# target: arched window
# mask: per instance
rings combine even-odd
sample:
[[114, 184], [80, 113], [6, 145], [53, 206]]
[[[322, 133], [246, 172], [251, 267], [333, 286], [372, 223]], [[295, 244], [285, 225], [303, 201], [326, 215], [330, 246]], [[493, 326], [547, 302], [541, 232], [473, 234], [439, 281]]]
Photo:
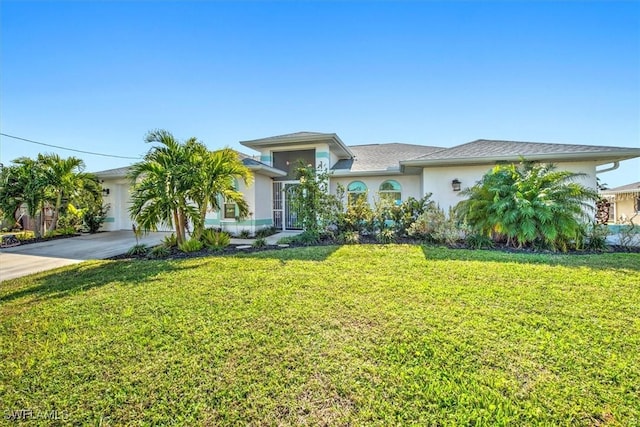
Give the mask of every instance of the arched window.
[[352, 181], [347, 187], [347, 197], [348, 205], [352, 205], [356, 203], [362, 197], [366, 202], [367, 186], [363, 182], [359, 181]]
[[379, 194], [381, 199], [388, 200], [397, 205], [401, 204], [402, 200], [401, 187], [397, 181], [393, 180], [387, 180], [380, 185], [379, 190]]

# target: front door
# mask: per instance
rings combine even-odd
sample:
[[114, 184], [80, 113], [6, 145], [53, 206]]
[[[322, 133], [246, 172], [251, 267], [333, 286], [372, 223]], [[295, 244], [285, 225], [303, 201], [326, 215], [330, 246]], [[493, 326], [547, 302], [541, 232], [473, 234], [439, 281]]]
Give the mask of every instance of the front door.
[[273, 183], [273, 221], [275, 229], [288, 230], [299, 230], [302, 228], [299, 223], [297, 213], [290, 204], [290, 189], [294, 186], [300, 185], [297, 181], [279, 181]]

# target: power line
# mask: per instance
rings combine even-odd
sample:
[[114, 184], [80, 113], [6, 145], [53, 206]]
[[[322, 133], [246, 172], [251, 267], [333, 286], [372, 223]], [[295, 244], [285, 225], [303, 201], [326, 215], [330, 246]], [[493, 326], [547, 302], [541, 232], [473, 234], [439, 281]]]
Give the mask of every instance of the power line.
[[0, 133], [0, 135], [10, 138], [27, 142], [44, 146], [46, 146], [60, 149], [70, 151], [87, 154], [99, 156], [126, 159], [138, 160], [142, 157], [132, 157], [113, 155], [93, 152], [75, 149], [68, 148], [64, 147], [40, 142], [3, 133]]

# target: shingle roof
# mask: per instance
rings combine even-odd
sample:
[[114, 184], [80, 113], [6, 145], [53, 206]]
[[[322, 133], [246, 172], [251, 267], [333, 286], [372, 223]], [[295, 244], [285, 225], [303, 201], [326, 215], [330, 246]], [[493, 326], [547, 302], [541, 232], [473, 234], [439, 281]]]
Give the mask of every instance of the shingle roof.
[[104, 178], [107, 177], [125, 177], [129, 171], [130, 170], [130, 166], [127, 166], [123, 167], [117, 168], [95, 172], [94, 173], [96, 176]]
[[640, 191], [640, 182], [637, 182], [629, 184], [609, 189], [603, 190], [600, 192], [604, 194], [611, 193], [637, 192]]
[[523, 157], [528, 160], [539, 161], [568, 161], [591, 160], [601, 164], [633, 158], [640, 157], [640, 148], [600, 146], [569, 144], [526, 142], [498, 140], [487, 140], [481, 139], [425, 155], [415, 159], [400, 161], [403, 166], [437, 166], [471, 164], [484, 164], [503, 161], [517, 161]]
[[548, 154], [570, 154], [593, 153], [605, 153], [618, 151], [625, 148], [617, 147], [565, 144], [511, 141], [497, 140], [488, 140], [481, 139], [423, 156], [419, 158], [432, 160], [441, 159], [474, 158], [487, 158], [513, 156], [520, 156]]
[[338, 170], [355, 172], [365, 171], [386, 170], [398, 170], [400, 160], [408, 160], [444, 149], [440, 147], [438, 147], [399, 143], [388, 143], [386, 144], [373, 144], [349, 146], [354, 155], [354, 159], [346, 159], [340, 160], [334, 165], [332, 169], [338, 171]]

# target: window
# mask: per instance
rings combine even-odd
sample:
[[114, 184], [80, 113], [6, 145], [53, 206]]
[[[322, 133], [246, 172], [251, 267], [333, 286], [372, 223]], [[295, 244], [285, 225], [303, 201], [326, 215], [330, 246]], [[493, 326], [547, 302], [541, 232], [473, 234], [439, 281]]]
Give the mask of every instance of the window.
[[402, 200], [401, 187], [399, 183], [393, 180], [389, 180], [384, 182], [380, 185], [379, 192], [381, 200], [382, 199], [388, 200], [397, 205], [401, 204]]
[[349, 206], [354, 205], [358, 200], [362, 198], [366, 201], [367, 187], [363, 182], [359, 181], [352, 181], [347, 187], [347, 200]]
[[236, 217], [236, 204], [234, 203], [225, 203], [224, 206], [224, 219], [235, 219]]
[[[226, 219], [234, 219], [238, 216], [237, 213], [237, 207], [236, 203], [226, 201], [223, 205], [223, 218]], [[238, 182], [234, 177], [233, 182], [233, 187], [236, 191], [238, 188]]]
[[640, 212], [640, 196], [637, 196], [635, 199], [635, 210], [636, 212]]

